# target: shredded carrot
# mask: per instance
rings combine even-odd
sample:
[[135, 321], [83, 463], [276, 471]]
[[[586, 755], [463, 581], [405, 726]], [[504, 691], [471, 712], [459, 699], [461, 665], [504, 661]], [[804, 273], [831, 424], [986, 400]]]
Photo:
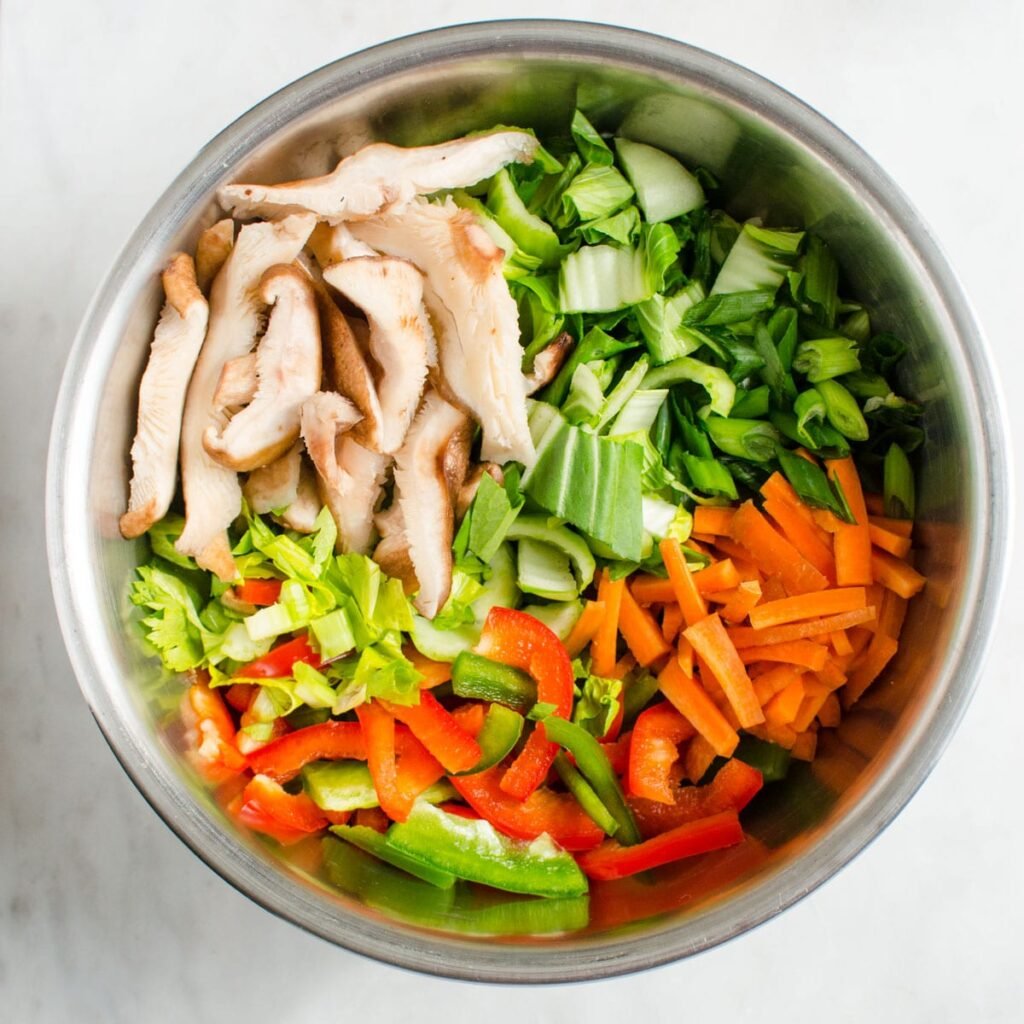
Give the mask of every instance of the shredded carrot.
[[788, 592], [779, 576], [773, 575], [765, 578], [762, 587], [762, 592], [763, 600], [767, 602], [772, 601], [781, 600], [788, 596]]
[[829, 690], [834, 690], [844, 685], [847, 681], [847, 677], [838, 659], [833, 658], [828, 660], [821, 670], [818, 671], [817, 675], [820, 681], [827, 686]]
[[420, 684], [421, 689], [433, 688], [447, 682], [451, 679], [452, 663], [433, 661], [422, 654], [411, 644], [405, 644], [403, 648], [403, 653], [417, 671], [424, 677]]
[[669, 648], [654, 617], [645, 609], [641, 608], [627, 586], [622, 592], [619, 621], [619, 628], [626, 643], [639, 665], [646, 667], [659, 658], [669, 653]]
[[769, 498], [764, 503], [764, 510], [770, 515], [785, 537], [801, 555], [831, 582], [835, 580], [835, 563], [831, 548], [831, 537], [810, 520], [805, 519], [796, 508], [787, 502], [774, 498]]
[[679, 635], [677, 653], [676, 659], [680, 667], [686, 675], [692, 677], [694, 674], [694, 655], [693, 648], [683, 635]]
[[587, 601], [581, 614], [565, 642], [566, 650], [572, 658], [578, 657], [595, 636], [598, 629], [605, 616], [606, 606], [603, 601]]
[[826, 465], [829, 477], [840, 486], [855, 523], [842, 525], [835, 536], [836, 579], [839, 586], [864, 585], [872, 583], [871, 544], [867, 511], [859, 477], [852, 458], [846, 458], [826, 461]]
[[841, 691], [843, 706], [847, 709], [854, 704], [878, 677], [895, 654], [898, 647], [897, 641], [879, 631], [875, 635], [871, 643], [854, 669], [850, 673], [848, 681]]
[[732, 538], [749, 552], [757, 566], [768, 575], [778, 574], [790, 594], [799, 594], [823, 590], [829, 585], [828, 579], [803, 557], [791, 543], [780, 535], [750, 501], [746, 501], [735, 513], [732, 525]]
[[730, 758], [739, 741], [739, 736], [699, 684], [681, 668], [677, 659], [670, 659], [658, 677], [661, 691], [677, 710], [688, 720], [719, 756]]
[[630, 589], [634, 598], [640, 605], [663, 604], [674, 603], [677, 599], [673, 585], [670, 580], [647, 574], [638, 574], [630, 580]]
[[616, 659], [616, 644], [622, 595], [625, 589], [625, 579], [612, 580], [606, 570], [601, 576], [598, 586], [597, 599], [605, 606], [605, 614], [595, 632], [591, 647], [591, 669], [596, 676], [608, 677], [614, 667]]
[[678, 604], [673, 603], [665, 605], [662, 621], [662, 635], [666, 643], [670, 644], [674, 643], [683, 625], [683, 616]]
[[738, 623], [744, 620], [761, 599], [762, 595], [761, 585], [757, 582], [741, 582], [733, 591], [726, 591], [716, 596], [720, 599], [728, 594], [728, 601], [718, 610], [721, 617], [731, 623]]
[[674, 589], [677, 602], [688, 626], [700, 621], [707, 615], [707, 607], [694, 582], [693, 575], [687, 567], [681, 545], [673, 538], [665, 538], [660, 543], [659, 548], [671, 582]]
[[907, 599], [901, 597], [892, 591], [886, 590], [883, 596], [878, 618], [878, 631], [898, 640], [901, 632], [908, 605]]
[[860, 626], [875, 619], [877, 615], [877, 607], [868, 607], [823, 618], [792, 624], [761, 629], [746, 627], [738, 627], [730, 630], [730, 635], [737, 648], [774, 644], [809, 638], [840, 629], [847, 629]]
[[770, 661], [804, 666], [814, 671], [821, 671], [828, 660], [828, 649], [806, 640], [795, 640], [786, 642], [754, 647], [747, 647], [739, 650], [739, 657], [744, 664], [750, 664], [757, 661]]
[[871, 622], [861, 627], [856, 627], [849, 630], [848, 635], [853, 651], [854, 658], [861, 654], [866, 648], [870, 642], [877, 627], [877, 622]]
[[701, 545], [714, 545], [717, 538], [715, 534], [708, 534], [692, 531], [686, 545], [696, 547], [697, 545], [693, 543], [696, 542]]
[[694, 582], [699, 592], [705, 596], [718, 592], [734, 588], [740, 584], [741, 579], [731, 559], [727, 558], [702, 569], [694, 574]]
[[718, 614], [712, 614], [695, 624], [689, 626], [683, 633], [696, 652], [706, 663], [726, 695], [741, 725], [745, 727], [765, 721], [762, 709], [754, 693], [753, 686], [741, 659]]
[[841, 708], [839, 700], [835, 693], [831, 693], [826, 699], [818, 713], [818, 721], [825, 727], [835, 727], [839, 725], [841, 720]]
[[802, 502], [790, 483], [780, 472], [776, 471], [764, 482], [759, 491], [765, 499], [774, 498], [788, 503], [801, 511], [810, 522], [814, 521], [810, 509]]
[[853, 653], [853, 648], [847, 635], [844, 629], [833, 630], [829, 634], [829, 641], [837, 655], [847, 655]]
[[755, 693], [762, 705], [766, 704], [778, 693], [785, 689], [793, 683], [800, 680], [805, 670], [802, 666], [787, 664], [778, 664], [770, 666], [754, 680]]
[[793, 743], [791, 750], [792, 757], [796, 759], [810, 762], [814, 760], [818, 739], [816, 732], [799, 732]]
[[866, 607], [866, 591], [860, 587], [835, 589], [813, 594], [800, 595], [762, 604], [753, 609], [750, 614], [750, 623], [756, 630], [806, 619], [817, 619]]
[[899, 558], [906, 558], [911, 548], [911, 539], [898, 534], [871, 523], [869, 529], [872, 545]]
[[636, 665], [636, 661], [632, 654], [627, 652], [616, 662], [609, 675], [608, 678], [623, 680]]
[[796, 714], [789, 724], [799, 733], [805, 732], [818, 715], [822, 707], [832, 692], [830, 688], [815, 681], [809, 681], [804, 683], [804, 697]]
[[792, 728], [786, 725], [776, 725], [767, 722], [762, 725], [750, 728], [749, 732], [759, 738], [791, 750], [797, 739], [797, 734]]
[[845, 524], [841, 519], [828, 509], [818, 509], [816, 508], [811, 510], [813, 519], [817, 526], [830, 535], [836, 535]]
[[889, 532], [905, 538], [911, 538], [913, 529], [913, 521], [870, 515], [869, 518], [869, 524]]
[[875, 577], [883, 586], [904, 598], [908, 599], [918, 593], [924, 586], [926, 581], [924, 577], [906, 563], [884, 552], [876, 551], [871, 556], [872, 569]]
[[776, 725], [789, 725], [796, 716], [804, 699], [805, 694], [804, 685], [801, 679], [797, 679], [773, 697], [764, 708], [764, 717], [768, 723]]
[[734, 511], [733, 507], [697, 506], [693, 514], [693, 532], [712, 536], [719, 535], [728, 535]]
[[703, 736], [697, 734], [688, 744], [683, 759], [684, 770], [686, 778], [695, 784], [699, 783], [716, 757], [716, 753], [714, 749]]

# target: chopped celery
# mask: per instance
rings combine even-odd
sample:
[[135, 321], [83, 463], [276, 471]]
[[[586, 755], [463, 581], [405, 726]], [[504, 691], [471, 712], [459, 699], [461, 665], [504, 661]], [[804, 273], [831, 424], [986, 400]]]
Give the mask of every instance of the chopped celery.
[[862, 412], [852, 394], [837, 381], [830, 379], [816, 383], [815, 389], [821, 396], [824, 402], [828, 422], [845, 437], [854, 441], [866, 441], [870, 433]]
[[605, 398], [600, 381], [589, 364], [580, 364], [574, 371], [568, 395], [561, 408], [561, 412], [570, 423], [592, 425], [596, 422]]
[[806, 376], [809, 382], [813, 384], [859, 370], [861, 366], [856, 342], [847, 338], [830, 337], [814, 339], [800, 343], [797, 347], [793, 362], [793, 368]]
[[616, 152], [628, 178], [636, 191], [638, 203], [649, 223], [667, 221], [687, 213], [703, 205], [704, 195], [700, 183], [678, 160], [663, 151], [648, 145], [618, 137], [615, 141]]
[[743, 227], [720, 270], [710, 294], [757, 291], [775, 292], [793, 265], [804, 237], [803, 233], [765, 229], [748, 222]]
[[647, 372], [648, 364], [646, 357], [641, 356], [623, 375], [619, 381], [605, 399], [599, 412], [595, 428], [599, 432], [603, 432], [610, 423], [616, 417], [640, 386]]
[[536, 515], [521, 515], [510, 528], [507, 536], [509, 541], [520, 541], [527, 540], [548, 545], [560, 551], [571, 563], [577, 591], [582, 591], [592, 582], [596, 569], [595, 560], [584, 540], [577, 534], [565, 527], [552, 522], [545, 517]]
[[563, 551], [551, 545], [524, 537], [518, 543], [518, 586], [521, 591], [555, 601], [569, 601], [577, 596], [576, 581], [570, 568], [568, 558]]
[[562, 194], [563, 208], [567, 213], [571, 211], [582, 223], [609, 217], [626, 204], [633, 196], [633, 188], [613, 166], [587, 164]]
[[609, 245], [582, 246], [563, 260], [559, 274], [560, 309], [564, 312], [600, 312], [617, 310], [647, 300], [656, 290], [650, 285], [646, 271], [643, 251], [639, 249], [624, 249]]
[[666, 389], [637, 389], [625, 402], [607, 431], [608, 435], [612, 437], [622, 436], [651, 429], [669, 393]]
[[682, 357], [664, 365], [650, 370], [641, 385], [647, 390], [671, 387], [686, 380], [700, 385], [707, 391], [710, 400], [709, 405], [711, 411], [721, 416], [729, 416], [736, 393], [736, 387], [725, 371], [719, 368], [689, 357]]
[[771, 424], [761, 420], [746, 420], [709, 416], [705, 421], [705, 426], [713, 442], [721, 451], [739, 458], [764, 462], [773, 458], [780, 438], [778, 433]]

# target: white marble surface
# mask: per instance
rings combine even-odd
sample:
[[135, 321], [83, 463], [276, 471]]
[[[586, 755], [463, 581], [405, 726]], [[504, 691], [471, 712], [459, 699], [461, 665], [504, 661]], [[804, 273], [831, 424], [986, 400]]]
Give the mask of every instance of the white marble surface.
[[[20, 1022], [308, 1021], [314, 1019], [551, 1021], [577, 1018], [744, 1021], [1020, 1021], [1024, 1006], [1020, 953], [1024, 919], [1024, 835], [1018, 751], [1024, 698], [1019, 678], [1024, 589], [1010, 586], [984, 683], [945, 759], [898, 821], [847, 870], [804, 903], [736, 943], [644, 976], [548, 991], [477, 987], [415, 976], [348, 955], [268, 915], [215, 877], [156, 818], [120, 771], [79, 696], [57, 633], [44, 563], [41, 495], [50, 411], [67, 348], [90, 295], [134, 224], [201, 143], [249, 105], [311, 68], [394, 34], [498, 14], [570, 16], [630, 24], [687, 40], [746, 64], [806, 98], [863, 144], [912, 196], [952, 258], [988, 332], [1004, 382], [1024, 376], [1020, 323], [1022, 134], [1021, 2], [848, 0], [784, 2], [517, 3], [378, 0], [365, 8], [345, 0], [147, 3], [4, 0], [0, 8], [0, 341], [7, 362], [0, 374], [4, 472], [0, 484], [3, 664], [0, 703], [0, 1020]], [[1024, 407], [1016, 400], [1009, 412], [1020, 437]]]

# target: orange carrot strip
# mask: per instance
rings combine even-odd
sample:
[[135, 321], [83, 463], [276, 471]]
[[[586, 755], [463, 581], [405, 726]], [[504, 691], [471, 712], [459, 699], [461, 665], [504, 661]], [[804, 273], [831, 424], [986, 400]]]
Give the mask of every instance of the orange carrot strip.
[[869, 527], [869, 533], [873, 545], [899, 558], [905, 559], [911, 548], [911, 539], [898, 534], [871, 523]]
[[807, 521], [813, 521], [811, 511], [800, 499], [796, 492], [785, 477], [780, 472], [776, 471], [764, 482], [759, 491], [765, 499], [774, 498], [788, 503], [801, 510], [801, 514], [806, 514]]
[[770, 661], [804, 666], [814, 671], [821, 671], [828, 660], [828, 649], [805, 640], [791, 641], [763, 646], [742, 648], [738, 653], [740, 658], [745, 665], [757, 661]]
[[883, 596], [878, 618], [878, 631], [898, 640], [901, 632], [908, 605], [908, 601], [892, 591], [886, 590]]
[[693, 532], [713, 536], [718, 535], [728, 535], [734, 511], [732, 507], [699, 506], [694, 510], [693, 519]]
[[403, 648], [403, 654], [424, 677], [420, 684], [420, 689], [426, 689], [441, 685], [451, 679], [451, 663], [434, 661], [421, 654], [412, 644], [405, 644]]
[[632, 654], [627, 652], [615, 664], [608, 676], [608, 678], [623, 680], [636, 665], [636, 661]]
[[[706, 534], [692, 531], [686, 545], [696, 548], [700, 545], [714, 545], [717, 538], [715, 534]], [[696, 545], [694, 542], [698, 542]]]
[[885, 509], [885, 503], [883, 494], [864, 494], [864, 501], [866, 509], [869, 513], [877, 515], [884, 515]]
[[814, 759], [816, 751], [817, 741], [817, 734], [814, 732], [805, 732], [798, 733], [791, 749], [791, 756], [796, 759], [810, 762]]
[[753, 735], [768, 742], [772, 742], [791, 750], [797, 739], [797, 734], [792, 728], [786, 725], [777, 725], [767, 722], [762, 725], [753, 727], [748, 731]]
[[804, 697], [796, 714], [789, 724], [799, 733], [805, 732], [817, 716], [822, 707], [832, 692], [830, 688], [815, 681], [809, 681], [804, 683]]
[[780, 535], [750, 501], [746, 501], [735, 513], [732, 525], [732, 538], [748, 551], [760, 569], [770, 575], [778, 573], [788, 593], [799, 594], [823, 590], [828, 587], [828, 579], [803, 557], [791, 543]]
[[693, 580], [699, 592], [705, 596], [737, 587], [742, 580], [731, 559], [726, 558], [694, 573]]
[[676, 659], [680, 667], [687, 676], [693, 677], [694, 673], [694, 655], [693, 648], [684, 636], [680, 635], [678, 641], [677, 654]]
[[764, 708], [764, 715], [767, 722], [776, 725], [789, 725], [796, 716], [803, 702], [805, 694], [803, 682], [799, 678], [773, 697]]
[[721, 617], [731, 623], [738, 623], [744, 620], [761, 599], [762, 591], [759, 583], [752, 581], [750, 582], [742, 582], [734, 591], [728, 591], [716, 596], [720, 598], [728, 594], [730, 599], [718, 610]]
[[881, 516], [869, 516], [869, 524], [889, 532], [905, 538], [911, 538], [913, 529], [913, 521], [900, 519], [888, 518]]
[[671, 582], [675, 592], [675, 596], [687, 625], [692, 625], [704, 618], [707, 614], [707, 607], [693, 580], [693, 576], [686, 564], [681, 545], [674, 538], [665, 538], [660, 543], [659, 548]]
[[853, 647], [844, 629], [833, 630], [829, 634], [829, 641], [837, 655], [847, 655], [853, 653]]
[[646, 574], [639, 574], [630, 581], [630, 589], [635, 600], [641, 605], [662, 604], [676, 603], [676, 596], [674, 588], [670, 580]]
[[851, 457], [826, 461], [829, 478], [840, 486], [849, 508], [855, 520], [854, 524], [842, 524], [835, 536], [836, 579], [839, 586], [860, 585], [870, 584], [873, 580], [872, 571], [871, 544], [867, 511], [859, 477]]
[[862, 588], [843, 588], [812, 594], [800, 595], [762, 604], [750, 612], [750, 625], [757, 629], [763, 629], [805, 619], [820, 619], [826, 616], [852, 611], [866, 607], [866, 591]]
[[628, 648], [641, 666], [646, 667], [669, 652], [670, 648], [666, 642], [657, 623], [648, 610], [641, 608], [627, 586], [622, 592], [619, 622], [619, 628]]
[[823, 618], [760, 630], [749, 627], [738, 627], [730, 630], [730, 635], [737, 648], [757, 646], [787, 642], [815, 636], [837, 629], [845, 629], [861, 626], [877, 617], [877, 607], [868, 607]]
[[835, 577], [835, 563], [830, 544], [831, 538], [817, 527], [812, 521], [808, 522], [795, 507], [784, 501], [772, 498], [764, 501], [764, 509], [778, 526], [785, 537], [804, 558], [832, 582]]
[[763, 583], [762, 590], [762, 595], [764, 602], [781, 600], [790, 595], [779, 576], [775, 575], [766, 577]]
[[834, 727], [838, 726], [841, 720], [841, 707], [838, 698], [835, 693], [831, 693], [826, 699], [818, 713], [818, 720], [823, 727]]
[[883, 586], [896, 593], [903, 598], [908, 599], [918, 593], [924, 586], [926, 581], [924, 577], [906, 563], [884, 552], [876, 551], [871, 556], [872, 569], [875, 577]]
[[565, 642], [566, 650], [572, 658], [578, 657], [595, 636], [606, 614], [606, 604], [601, 601], [587, 601], [581, 614]]
[[845, 525], [843, 521], [831, 511], [826, 509], [818, 509], [816, 508], [811, 510], [814, 521], [816, 525], [827, 533], [834, 536]]
[[662, 621], [662, 635], [666, 642], [670, 644], [674, 643], [683, 625], [683, 616], [678, 604], [673, 603], [665, 605]]
[[699, 783], [716, 757], [716, 753], [714, 749], [703, 736], [697, 734], [688, 744], [683, 759], [684, 770], [686, 778], [695, 784]]
[[701, 621], [688, 627], [683, 633], [696, 652], [706, 663], [726, 695], [741, 725], [745, 727], [763, 722], [765, 717], [754, 693], [753, 686], [739, 655], [718, 615], [713, 613]]
[[831, 690], [835, 690], [844, 685], [847, 681], [847, 677], [837, 659], [834, 658], [827, 661], [823, 668], [817, 672], [818, 679]]
[[608, 677], [616, 662], [616, 644], [622, 595], [625, 589], [625, 579], [611, 580], [609, 573], [604, 571], [598, 585], [597, 599], [605, 605], [605, 616], [599, 624], [591, 645], [591, 669], [594, 675]]
[[778, 664], [770, 667], [754, 680], [755, 693], [762, 705], [766, 704], [778, 693], [785, 689], [794, 682], [799, 681], [805, 671], [803, 667], [787, 664]]
[[658, 677], [659, 687], [664, 695], [707, 741], [717, 755], [730, 758], [739, 741], [739, 736], [698, 683], [681, 668], [677, 659], [670, 659]]
[[878, 677], [895, 654], [899, 646], [896, 640], [878, 631], [859, 662], [850, 674], [848, 681], [841, 691], [843, 707], [849, 709]]

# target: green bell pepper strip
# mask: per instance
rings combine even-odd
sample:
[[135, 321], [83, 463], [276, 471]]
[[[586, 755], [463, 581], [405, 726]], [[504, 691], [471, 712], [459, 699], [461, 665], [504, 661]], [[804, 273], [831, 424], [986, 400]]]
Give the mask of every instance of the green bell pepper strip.
[[482, 751], [481, 759], [472, 768], [457, 774], [462, 775], [470, 775], [489, 769], [503, 760], [512, 750], [522, 735], [524, 724], [523, 716], [500, 704], [494, 703], [489, 707], [480, 733], [476, 735], [476, 740]]
[[389, 864], [439, 888], [444, 889], [452, 887], [455, 881], [455, 875], [407, 856], [400, 851], [389, 845], [385, 836], [371, 828], [364, 826], [335, 825], [331, 827], [330, 831], [355, 846]]
[[590, 785], [572, 765], [564, 753], [560, 752], [555, 758], [554, 766], [563, 783], [576, 799], [587, 814], [608, 836], [614, 836], [619, 828], [618, 823], [598, 797]]
[[468, 651], [463, 651], [456, 658], [452, 666], [452, 690], [459, 697], [489, 701], [504, 705], [516, 711], [524, 712], [533, 707], [537, 699], [537, 685], [526, 672]]
[[744, 734], [733, 755], [737, 759], [760, 771], [765, 783], [783, 780], [787, 775], [791, 759], [791, 753], [782, 746]]
[[389, 846], [420, 862], [464, 879], [506, 891], [550, 897], [569, 897], [581, 895], [587, 891], [587, 882], [571, 854], [561, 849], [545, 834], [530, 842], [506, 837], [484, 819], [469, 819], [449, 814], [423, 801], [417, 801], [406, 822], [393, 825], [386, 835]]
[[[379, 799], [368, 768], [365, 762], [346, 760], [334, 761], [316, 761], [304, 766], [301, 773], [304, 789], [318, 807], [329, 812], [343, 812], [378, 807]], [[450, 784], [442, 780], [429, 787], [421, 796], [429, 802], [438, 803], [451, 799], [456, 794]]]
[[617, 823], [616, 838], [623, 846], [641, 842], [641, 837], [612, 766], [598, 741], [582, 727], [550, 714], [542, 719], [548, 739], [557, 744], [573, 755], [579, 770], [590, 784], [599, 799]]

